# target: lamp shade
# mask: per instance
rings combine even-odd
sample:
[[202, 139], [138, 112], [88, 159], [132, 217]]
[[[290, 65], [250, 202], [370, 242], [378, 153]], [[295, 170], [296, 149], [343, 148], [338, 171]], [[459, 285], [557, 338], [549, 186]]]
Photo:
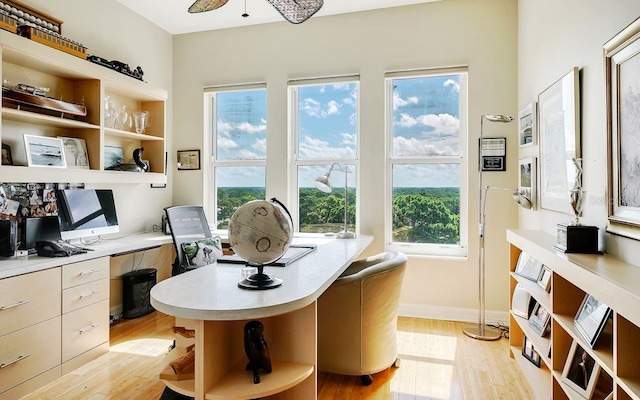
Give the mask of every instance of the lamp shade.
[[294, 24], [298, 24], [304, 22], [318, 11], [323, 6], [323, 0], [266, 0], [276, 8], [286, 20]]
[[332, 184], [329, 178], [329, 174], [327, 174], [317, 178], [314, 182], [314, 186], [319, 190], [325, 193], [330, 193], [332, 190]]
[[210, 11], [214, 10], [221, 7], [226, 4], [228, 0], [197, 0], [189, 7], [188, 12], [191, 13], [198, 13]]
[[484, 117], [488, 120], [492, 122], [500, 122], [507, 123], [513, 121], [514, 119], [513, 117], [505, 115], [484, 115]]

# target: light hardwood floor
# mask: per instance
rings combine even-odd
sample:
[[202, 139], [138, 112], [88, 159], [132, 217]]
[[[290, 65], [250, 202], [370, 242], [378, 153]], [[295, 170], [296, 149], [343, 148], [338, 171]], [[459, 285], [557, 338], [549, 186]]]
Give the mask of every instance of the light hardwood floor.
[[[354, 400], [358, 399], [385, 400], [465, 399], [470, 400], [509, 399], [525, 400], [532, 398], [529, 389], [514, 361], [508, 355], [508, 341], [504, 339], [492, 342], [479, 341], [466, 337], [462, 332], [462, 323], [400, 317], [398, 324], [398, 340], [401, 363], [399, 368], [392, 368], [374, 375], [373, 384], [367, 387], [362, 386], [358, 377], [339, 376], [320, 372], [318, 376], [318, 399], [323, 400]], [[132, 320], [124, 320], [110, 329], [110, 352], [28, 396], [23, 400], [103, 400], [107, 399], [146, 400], [158, 400], [165, 386], [158, 378], [164, 355], [172, 341], [173, 317], [155, 312], [146, 316]]]

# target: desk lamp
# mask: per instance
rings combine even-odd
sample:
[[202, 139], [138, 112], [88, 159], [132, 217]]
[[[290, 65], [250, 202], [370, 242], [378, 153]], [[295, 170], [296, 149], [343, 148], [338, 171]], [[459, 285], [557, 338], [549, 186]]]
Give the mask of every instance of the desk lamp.
[[355, 233], [348, 231], [347, 221], [348, 199], [347, 195], [348, 193], [348, 187], [347, 174], [350, 172], [347, 166], [342, 167], [337, 163], [333, 163], [326, 174], [317, 178], [314, 182], [314, 186], [319, 190], [325, 193], [331, 193], [333, 186], [330, 179], [331, 174], [336, 165], [339, 170], [345, 174], [344, 197], [344, 230], [336, 234], [338, 239], [343, 239], [355, 238]]

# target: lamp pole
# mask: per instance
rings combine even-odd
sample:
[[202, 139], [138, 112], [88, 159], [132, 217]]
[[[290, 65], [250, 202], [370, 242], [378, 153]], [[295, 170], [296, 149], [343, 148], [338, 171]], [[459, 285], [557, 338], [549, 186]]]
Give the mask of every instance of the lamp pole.
[[[344, 231], [337, 233], [337, 237], [341, 239], [347, 239], [355, 237], [355, 233], [348, 231], [347, 215], [348, 205], [348, 172], [349, 174], [348, 166], [345, 165], [344, 168], [344, 209]], [[341, 168], [339, 164], [338, 163], [338, 167]]]

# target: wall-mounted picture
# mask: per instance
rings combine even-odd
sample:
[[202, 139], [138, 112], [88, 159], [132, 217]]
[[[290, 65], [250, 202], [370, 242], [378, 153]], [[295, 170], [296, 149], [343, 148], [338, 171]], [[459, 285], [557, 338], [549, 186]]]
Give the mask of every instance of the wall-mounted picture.
[[177, 152], [177, 170], [200, 170], [200, 150], [181, 150]]
[[505, 136], [500, 138], [483, 138], [481, 146], [481, 166], [483, 171], [506, 171], [506, 140]]
[[543, 264], [525, 252], [521, 252], [516, 266], [515, 273], [532, 281], [537, 282], [542, 270]]
[[13, 160], [11, 151], [11, 147], [9, 145], [2, 143], [2, 165], [13, 165]]
[[529, 103], [529, 104], [519, 112], [519, 147], [525, 147], [532, 146], [537, 144], [537, 114], [536, 116], [537, 106], [536, 102]]
[[574, 319], [574, 324], [579, 332], [587, 343], [593, 348], [604, 328], [612, 312], [610, 308], [589, 294], [586, 294], [580, 307]]
[[533, 311], [529, 319], [528, 324], [538, 335], [542, 336], [546, 335], [549, 329], [550, 321], [550, 313], [538, 302], [535, 306]]
[[112, 146], [104, 146], [104, 168], [106, 169], [120, 164], [124, 164], [125, 160], [124, 159], [124, 155], [122, 147]]
[[574, 340], [572, 344], [562, 372], [562, 381], [576, 391], [585, 398], [590, 399], [594, 391], [596, 382], [600, 371], [600, 367], [590, 355]]
[[522, 351], [522, 355], [528, 360], [538, 367], [540, 367], [540, 355], [534, 347], [531, 341], [525, 336], [524, 337]]
[[66, 163], [68, 168], [74, 168], [89, 169], [89, 160], [87, 148], [85, 140], [81, 138], [59, 137], [63, 143]]
[[581, 157], [580, 128], [579, 69], [575, 66], [570, 72], [541, 93], [538, 98], [540, 157], [540, 186], [539, 191], [541, 208], [573, 215], [570, 205], [569, 196], [569, 191], [573, 186], [576, 176], [576, 170], [573, 160]]
[[519, 183], [518, 185], [519, 191], [531, 201], [532, 209], [536, 209], [536, 198], [537, 194], [536, 189], [536, 159], [533, 157], [528, 157], [519, 160], [519, 172], [518, 177]]
[[548, 267], [544, 266], [543, 267], [543, 268], [537, 283], [542, 288], [547, 292], [550, 292], [551, 288], [551, 278], [552, 274], [550, 269]]
[[638, 19], [614, 37], [604, 45], [605, 75], [608, 124], [609, 163], [608, 178], [609, 190], [608, 231], [640, 240], [640, 176], [635, 172], [637, 168], [637, 157], [640, 157], [640, 138], [637, 128], [640, 123], [640, 116], [637, 111], [640, 107], [640, 36], [640, 19]]
[[28, 166], [33, 167], [42, 167], [65, 168], [66, 166], [65, 158], [62, 141], [58, 138], [44, 137], [46, 136], [29, 135], [25, 134], [24, 137], [25, 147], [27, 155]]

